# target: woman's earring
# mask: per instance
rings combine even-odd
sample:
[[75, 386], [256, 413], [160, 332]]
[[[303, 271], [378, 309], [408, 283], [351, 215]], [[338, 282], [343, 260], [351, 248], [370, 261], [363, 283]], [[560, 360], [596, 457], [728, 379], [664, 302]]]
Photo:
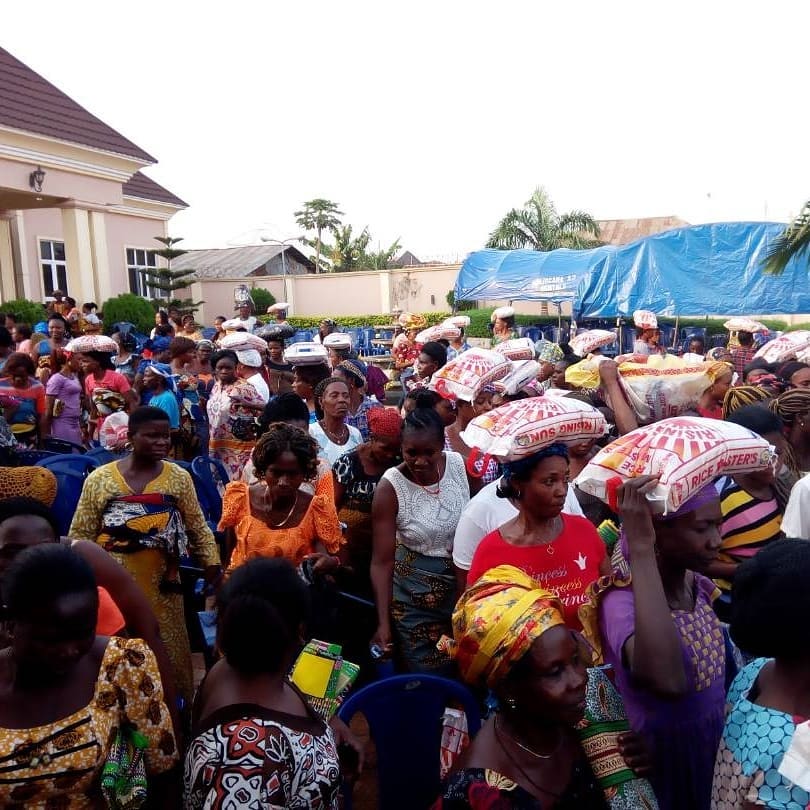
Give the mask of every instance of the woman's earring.
[[522, 491], [515, 491], [515, 493], [514, 498], [517, 500], [521, 500], [522, 498]]
[[512, 711], [516, 710], [517, 706], [516, 700], [512, 697], [508, 697], [505, 701], [506, 706]]

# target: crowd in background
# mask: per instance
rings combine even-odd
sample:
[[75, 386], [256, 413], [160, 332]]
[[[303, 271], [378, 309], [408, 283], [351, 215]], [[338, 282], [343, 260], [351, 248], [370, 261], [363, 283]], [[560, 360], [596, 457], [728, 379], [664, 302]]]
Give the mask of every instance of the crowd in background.
[[[810, 644], [805, 648], [810, 570], [810, 477], [810, 365], [791, 357], [774, 364], [757, 358], [753, 333], [738, 329], [730, 346], [707, 352], [702, 337], [691, 340], [684, 356], [706, 370], [707, 384], [684, 415], [742, 425], [775, 447], [776, 461], [766, 468], [708, 481], [676, 511], [660, 516], [649, 504], [658, 479], [644, 474], [622, 484], [612, 505], [571, 485], [601, 447], [645, 425], [622, 392], [619, 366], [595, 345], [530, 341], [528, 376], [511, 387], [483, 379], [462, 391], [436, 382], [471, 349], [463, 314], [430, 329], [422, 315], [404, 313], [390, 355], [402, 392], [395, 400], [384, 371], [358, 357], [349, 335], [325, 318], [312, 344], [294, 344], [285, 304], [274, 305], [265, 324], [243, 300], [232, 318], [218, 317], [209, 340], [191, 315], [161, 310], [143, 347], [130, 327], [106, 328], [92, 303], [81, 306], [59, 292], [49, 304], [46, 337], [8, 315], [0, 329], [0, 432], [8, 466], [0, 469], [0, 569], [5, 646], [0, 655], [1, 806], [88, 807], [117, 790], [107, 774], [122, 729], [134, 727], [142, 743], [142, 790], [168, 807], [337, 807], [349, 747], [363, 760], [363, 744], [339, 719], [323, 719], [287, 677], [305, 639], [338, 642], [368, 683], [382, 660], [401, 672], [434, 674], [464, 682], [490, 714], [435, 796], [436, 808], [617, 808], [579, 736], [592, 664], [609, 664], [632, 731], [619, 737], [617, 753], [630, 777], [645, 777], [663, 810], [810, 807], [807, 781], [781, 768], [810, 717]], [[471, 423], [514, 402], [559, 395], [599, 412], [610, 427], [605, 437], [550, 443], [517, 460], [482, 455], [464, 441]], [[15, 450], [45, 446], [50, 439], [78, 452], [103, 442], [115, 457], [87, 475], [65, 539], [52, 513], [56, 485], [44, 468], [13, 466]], [[195, 684], [181, 562], [202, 570], [202, 590], [217, 609], [216, 651], [203, 682]], [[221, 516], [213, 527], [201, 507], [187, 463], [210, 458], [222, 484]], [[657, 325], [640, 322], [631, 360], [640, 364], [664, 351]], [[492, 346], [519, 341], [512, 308], [493, 312]], [[599, 359], [596, 385], [582, 387], [569, 372], [586, 356]]]

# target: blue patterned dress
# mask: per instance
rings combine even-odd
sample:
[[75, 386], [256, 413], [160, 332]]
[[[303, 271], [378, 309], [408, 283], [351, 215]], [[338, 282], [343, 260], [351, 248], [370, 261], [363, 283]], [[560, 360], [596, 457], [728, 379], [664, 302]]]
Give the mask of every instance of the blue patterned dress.
[[792, 783], [777, 771], [790, 744], [797, 724], [805, 720], [755, 703], [757, 678], [769, 659], [760, 658], [753, 661], [738, 674], [728, 691], [726, 721], [715, 764], [711, 806], [712, 810], [736, 810], [748, 803], [774, 810], [805, 810], [810, 804], [810, 794]]

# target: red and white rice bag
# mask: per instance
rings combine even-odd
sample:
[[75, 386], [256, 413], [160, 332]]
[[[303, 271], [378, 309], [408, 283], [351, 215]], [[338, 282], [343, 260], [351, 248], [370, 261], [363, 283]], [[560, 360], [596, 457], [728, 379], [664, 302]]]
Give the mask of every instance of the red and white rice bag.
[[579, 356], [584, 357], [597, 349], [616, 343], [617, 337], [614, 331], [596, 329], [583, 332], [575, 336], [569, 340], [569, 344], [573, 352]]
[[533, 360], [535, 356], [534, 343], [528, 338], [517, 338], [510, 340], [504, 341], [498, 344], [494, 348], [495, 351], [514, 361], [525, 360]]
[[643, 310], [637, 310], [633, 312], [633, 321], [635, 326], [640, 329], [658, 329], [657, 315], [651, 311]]
[[[493, 383], [493, 387], [504, 394], [510, 396], [525, 388], [532, 382], [536, 380], [541, 370], [540, 364], [534, 360], [511, 361], [511, 370], [508, 375]], [[529, 395], [534, 396], [538, 395], [538, 392], [531, 391]]]
[[791, 359], [805, 353], [810, 346], [810, 331], [804, 330], [799, 330], [787, 333], [763, 345], [753, 357], [763, 359], [769, 363], [780, 363]]
[[504, 377], [511, 372], [511, 364], [505, 356], [490, 350], [479, 348], [472, 348], [459, 355], [433, 374], [429, 387], [444, 398], [453, 401], [457, 399], [472, 402], [483, 388]]
[[460, 328], [446, 321], [440, 324], [432, 326], [418, 333], [416, 337], [416, 343], [422, 344], [443, 339], [450, 340], [454, 340], [460, 337], [461, 333]]
[[520, 400], [506, 404], [474, 418], [461, 434], [462, 440], [469, 446], [504, 461], [516, 460], [533, 454], [554, 443], [574, 444], [602, 437], [608, 427], [602, 413], [586, 403], [560, 397], [551, 398], [543, 396]]
[[660, 480], [655, 490], [647, 496], [657, 513], [666, 514], [675, 511], [701, 488], [721, 475], [756, 471], [767, 468], [775, 459], [776, 451], [768, 442], [757, 434], [737, 424], [701, 417], [676, 417], [634, 430], [607, 445], [589, 462], [574, 482], [578, 488], [615, 507], [615, 487], [628, 479], [646, 475], [657, 476]]
[[724, 323], [724, 328], [731, 332], [736, 332], [743, 331], [753, 333], [760, 333], [769, 331], [768, 327], [756, 320], [746, 317], [738, 317], [736, 316], [731, 318]]

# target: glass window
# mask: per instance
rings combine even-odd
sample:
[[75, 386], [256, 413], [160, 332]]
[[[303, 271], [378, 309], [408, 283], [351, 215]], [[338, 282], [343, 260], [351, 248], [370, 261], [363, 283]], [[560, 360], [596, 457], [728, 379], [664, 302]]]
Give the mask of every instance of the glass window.
[[40, 240], [40, 254], [43, 261], [41, 265], [43, 289], [46, 296], [50, 296], [56, 288], [68, 294], [67, 278], [64, 241]]
[[126, 251], [130, 291], [135, 294], [147, 298], [159, 297], [154, 290], [150, 288], [147, 280], [140, 270], [158, 267], [155, 254], [145, 249], [131, 248]]

